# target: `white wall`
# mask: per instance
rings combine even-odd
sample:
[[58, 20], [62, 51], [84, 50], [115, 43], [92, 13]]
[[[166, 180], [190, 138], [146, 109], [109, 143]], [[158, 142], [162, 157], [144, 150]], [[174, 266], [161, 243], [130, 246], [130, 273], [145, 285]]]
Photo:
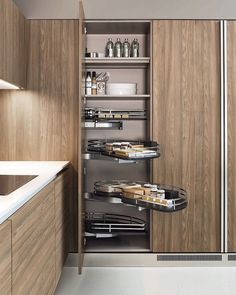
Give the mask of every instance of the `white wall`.
[[18, 6], [21, 10], [25, 17], [31, 19], [74, 19], [79, 18], [79, 1], [75, 0], [14, 0], [14, 1]]
[[[224, 19], [236, 19], [236, 0], [84, 0], [84, 7], [86, 18], [91, 19], [171, 19]], [[70, 18], [75, 19], [79, 17], [79, 0], [14, 0], [18, 5], [27, 18], [45, 19], [66, 19]]]

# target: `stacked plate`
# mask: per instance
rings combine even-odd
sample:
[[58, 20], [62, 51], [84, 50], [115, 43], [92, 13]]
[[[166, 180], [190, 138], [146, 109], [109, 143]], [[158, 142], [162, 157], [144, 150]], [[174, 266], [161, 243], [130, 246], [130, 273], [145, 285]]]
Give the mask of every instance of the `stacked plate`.
[[120, 96], [129, 95], [136, 95], [137, 93], [137, 83], [107, 83], [106, 88], [106, 94], [109, 95], [116, 95]]

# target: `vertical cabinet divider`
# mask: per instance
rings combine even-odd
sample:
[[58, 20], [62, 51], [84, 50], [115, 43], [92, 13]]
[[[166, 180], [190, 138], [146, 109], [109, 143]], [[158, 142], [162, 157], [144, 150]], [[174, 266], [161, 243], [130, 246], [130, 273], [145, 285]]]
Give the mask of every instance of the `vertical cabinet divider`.
[[224, 235], [225, 239], [224, 243], [225, 247], [225, 251], [227, 254], [228, 250], [228, 115], [227, 117], [228, 109], [228, 91], [227, 66], [227, 21], [225, 20], [223, 21], [224, 31], [224, 144], [225, 142], [224, 151], [224, 211], [225, 209], [224, 217], [225, 233]]
[[227, 208], [228, 210], [227, 193], [228, 188], [227, 185], [227, 142], [227, 21], [223, 20], [220, 23], [220, 31], [221, 53], [221, 59], [220, 57], [221, 65], [221, 253], [227, 253], [228, 249], [228, 236], [227, 234], [228, 222], [227, 218], [228, 218]]

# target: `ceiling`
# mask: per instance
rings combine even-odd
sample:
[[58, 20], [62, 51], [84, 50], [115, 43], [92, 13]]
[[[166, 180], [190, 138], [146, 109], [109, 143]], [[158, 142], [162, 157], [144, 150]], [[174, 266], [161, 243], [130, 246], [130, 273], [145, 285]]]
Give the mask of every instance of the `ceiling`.
[[[226, 18], [236, 19], [236, 0], [84, 0], [84, 5], [85, 15], [87, 19], [192, 19], [228, 19]], [[26, 18], [35, 19], [75, 19], [79, 18], [79, 0], [14, 0], [20, 8]]]

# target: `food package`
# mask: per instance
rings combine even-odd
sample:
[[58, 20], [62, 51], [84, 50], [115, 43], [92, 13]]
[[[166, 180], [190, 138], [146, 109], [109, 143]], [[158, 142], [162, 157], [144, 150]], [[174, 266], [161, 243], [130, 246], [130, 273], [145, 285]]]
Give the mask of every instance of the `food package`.
[[105, 95], [106, 93], [106, 83], [109, 79], [110, 77], [110, 73], [108, 72], [103, 72], [99, 73], [96, 77], [97, 85], [97, 95]]
[[162, 199], [155, 197], [144, 195], [143, 197], [142, 195], [142, 200], [152, 203], [168, 207], [172, 206], [172, 201], [170, 200]]

